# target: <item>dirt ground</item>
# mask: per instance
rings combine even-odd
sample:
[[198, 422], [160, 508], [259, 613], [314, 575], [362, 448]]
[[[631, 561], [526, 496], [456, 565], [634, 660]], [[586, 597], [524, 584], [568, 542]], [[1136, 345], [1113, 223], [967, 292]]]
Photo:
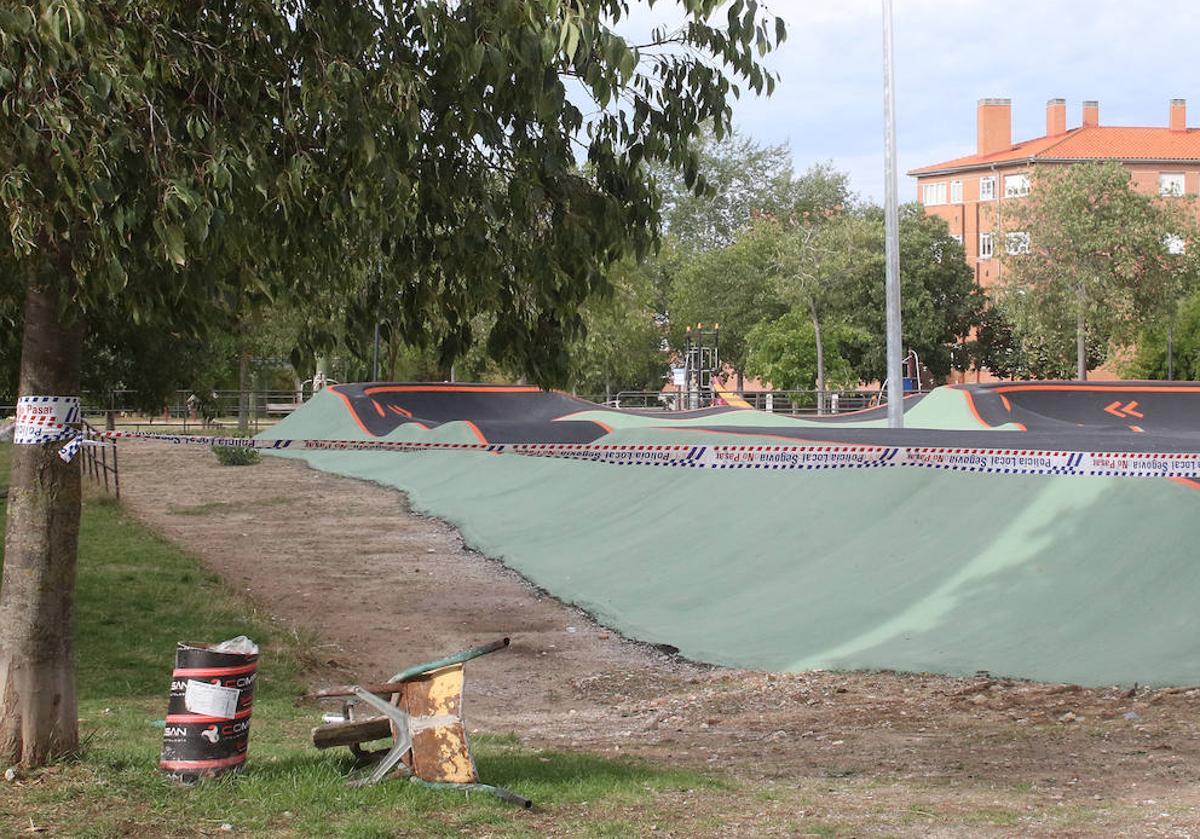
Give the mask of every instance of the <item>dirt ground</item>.
[[514, 639], [511, 648], [468, 665], [466, 716], [472, 729], [514, 733], [530, 745], [636, 755], [718, 771], [755, 790], [743, 812], [722, 814], [721, 833], [765, 833], [781, 812], [822, 821], [833, 835], [1200, 836], [1200, 689], [1148, 690], [1090, 689], [978, 677], [964, 680], [930, 675], [843, 673], [774, 674], [696, 665], [623, 639], [532, 586], [498, 563], [465, 549], [452, 527], [411, 513], [401, 492], [316, 471], [301, 462], [272, 458], [250, 468], [221, 467], [208, 451], [138, 443], [121, 447], [122, 498], [134, 516], [188, 549], [281, 622], [316, 639], [317, 682], [384, 677], [410, 664], [503, 636]]

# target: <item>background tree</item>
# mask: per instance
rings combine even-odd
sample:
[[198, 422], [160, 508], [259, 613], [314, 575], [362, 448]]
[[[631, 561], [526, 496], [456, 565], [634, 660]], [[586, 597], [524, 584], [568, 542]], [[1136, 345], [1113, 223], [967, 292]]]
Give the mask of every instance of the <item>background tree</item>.
[[809, 318], [814, 356], [818, 414], [824, 414], [827, 386], [822, 321], [836, 300], [845, 300], [847, 285], [873, 257], [873, 225], [861, 215], [841, 213], [833, 216], [818, 216], [792, 222], [781, 222], [776, 229], [777, 238], [771, 270], [777, 294], [796, 313], [802, 313]]
[[[818, 348], [813, 321], [802, 311], [792, 311], [776, 320], [761, 322], [748, 335], [747, 372], [778, 388], [794, 390], [834, 390], [855, 385], [859, 379], [848, 357], [861, 349], [868, 336], [844, 323], [830, 323], [822, 332], [822, 345]], [[823, 381], [823, 389], [818, 382]]]
[[772, 162], [768, 171], [760, 173], [757, 181], [748, 179], [736, 202], [715, 198], [717, 210], [709, 216], [703, 198], [672, 206], [668, 212], [669, 260], [659, 260], [662, 280], [667, 281], [666, 313], [670, 323], [671, 346], [680, 348], [685, 330], [699, 323], [720, 323], [722, 360], [741, 378], [746, 358], [746, 335], [758, 322], [780, 316], [788, 307], [773, 286], [770, 268], [779, 235], [772, 222], [823, 218], [838, 213], [853, 202], [847, 175], [826, 164], [814, 165], [798, 177], [793, 175], [785, 146], [766, 150], [748, 141], [724, 148], [725, 156], [716, 160], [719, 184], [726, 169], [753, 171], [764, 159]]
[[772, 224], [761, 222], [744, 229], [736, 240], [728, 246], [697, 253], [684, 261], [673, 278], [669, 307], [671, 347], [682, 347], [685, 329], [700, 324], [720, 324], [721, 359], [741, 377], [746, 361], [746, 339], [751, 329], [762, 321], [776, 318], [786, 312], [786, 305], [777, 295], [771, 275], [771, 266], [777, 234]]
[[1154, 205], [1162, 217], [1163, 230], [1162, 249], [1152, 264], [1152, 270], [1156, 275], [1153, 281], [1135, 289], [1134, 307], [1141, 315], [1137, 322], [1141, 327], [1134, 342], [1139, 349], [1143, 339], [1155, 344], [1155, 335], [1164, 336], [1164, 368], [1155, 378], [1176, 378], [1175, 330], [1179, 317], [1181, 304], [1187, 302], [1200, 286], [1200, 230], [1197, 225], [1195, 196], [1161, 197]]
[[962, 345], [963, 357], [956, 360], [958, 369], [988, 370], [999, 378], [1022, 378], [1026, 377], [1027, 363], [1011, 322], [1002, 305], [998, 302], [984, 301], [980, 308], [975, 334]]
[[710, 134], [698, 146], [699, 191], [687, 184], [680, 173], [665, 171], [657, 173], [663, 190], [663, 212], [667, 233], [685, 250], [691, 252], [711, 250], [729, 246], [757, 213], [777, 214], [789, 207], [794, 192], [791, 150], [786, 144], [767, 146], [738, 133], [730, 133], [720, 140]]
[[615, 265], [610, 277], [613, 291], [608, 297], [589, 299], [583, 313], [587, 336], [572, 349], [573, 388], [587, 394], [603, 394], [606, 402], [611, 400], [613, 392], [622, 390], [647, 391], [660, 389], [668, 372], [667, 355], [663, 348], [664, 334], [654, 305], [653, 264], [640, 265], [628, 261]]
[[[1130, 339], [1147, 319], [1159, 315], [1165, 302], [1174, 296], [1175, 272], [1163, 267], [1168, 255], [1164, 239], [1172, 230], [1172, 217], [1156, 199], [1134, 190], [1128, 171], [1118, 163], [1084, 163], [1035, 169], [1029, 198], [1014, 203], [997, 231], [1004, 271], [1000, 293], [1028, 358], [1034, 346], [1044, 353], [1064, 345], [1063, 336], [1074, 335], [1075, 377], [1083, 381], [1096, 355], [1087, 348]], [[1028, 235], [1028, 247], [1011, 239], [1019, 233]]]
[[[683, 1], [685, 25], [633, 49], [612, 28], [627, 14], [624, 0], [540, 4], [504, 0], [341, 2], [237, 0], [197, 3], [40, 0], [0, 8], [0, 180], [0, 300], [23, 300], [20, 393], [75, 396], [80, 392], [83, 336], [94, 312], [115, 308], [133, 323], [198, 337], [229, 326], [247, 296], [304, 304], [344, 300], [378, 277], [377, 298], [399, 300], [394, 328], [416, 345], [436, 340], [439, 357], [450, 360], [474, 343], [479, 315], [489, 314], [488, 354], [545, 384], [563, 381], [570, 365], [560, 348], [580, 331], [582, 301], [607, 288], [607, 268], [627, 255], [644, 256], [656, 244], [660, 203], [648, 166], [682, 170], [685, 185], [697, 187], [694, 142], [704, 124], [720, 135], [729, 128], [732, 85], [767, 92], [776, 81], [758, 62], [785, 34], [755, 3], [733, 0], [716, 17], [717, 0]], [[59, 461], [53, 446], [21, 446], [13, 455], [0, 605], [0, 757], [32, 766], [76, 749], [78, 739], [73, 682], [72, 607], [79, 513], [79, 466]], [[378, 311], [346, 305], [347, 334], [369, 334]], [[336, 331], [315, 320], [302, 343], [318, 353], [333, 343]], [[585, 146], [587, 169], [576, 166], [576, 144]], [[430, 337], [427, 324], [436, 317], [447, 327]]]
[[[1139, 379], [1168, 379], [1168, 367], [1174, 379], [1200, 381], [1200, 292], [1194, 292], [1181, 301], [1169, 320], [1165, 319], [1144, 329], [1139, 335], [1135, 353], [1122, 371], [1125, 375]], [[1171, 338], [1173, 359], [1168, 364], [1168, 328], [1172, 333]]]
[[[915, 350], [921, 362], [937, 380], [945, 379], [953, 365], [952, 350], [977, 322], [980, 300], [976, 294], [973, 276], [964, 259], [962, 246], [950, 236], [944, 220], [926, 214], [918, 204], [901, 205], [899, 216], [903, 334], [904, 350]], [[872, 241], [862, 252], [858, 270], [841, 286], [840, 298], [830, 302], [836, 317], [872, 338], [853, 363], [862, 381], [882, 381], [886, 376], [886, 331], [884, 297], [883, 216], [879, 207], [869, 206], [859, 211], [870, 226]]]
[[850, 191], [848, 174], [837, 170], [829, 162], [814, 164], [798, 176], [794, 171], [791, 150], [787, 144], [767, 146], [734, 132], [720, 140], [709, 134], [699, 148], [698, 162], [701, 191], [689, 187], [678, 173], [657, 172], [664, 191], [664, 218], [668, 235], [684, 250], [690, 252], [711, 250], [731, 245], [742, 230], [757, 217], [813, 219], [832, 214], [850, 206], [855, 199]]

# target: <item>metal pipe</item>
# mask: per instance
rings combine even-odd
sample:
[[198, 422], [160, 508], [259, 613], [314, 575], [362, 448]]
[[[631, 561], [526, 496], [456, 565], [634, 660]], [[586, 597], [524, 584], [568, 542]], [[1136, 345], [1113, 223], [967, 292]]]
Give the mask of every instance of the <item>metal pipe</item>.
[[308, 698], [326, 698], [346, 696], [355, 694], [356, 690], [364, 690], [372, 694], [387, 695], [398, 692], [396, 688], [399, 683], [410, 681], [432, 671], [456, 664], [462, 663], [509, 646], [511, 640], [506, 637], [496, 641], [460, 652], [440, 659], [412, 666], [396, 674], [387, 681], [383, 683], [336, 686], [319, 690], [307, 695]]
[[886, 283], [885, 288], [887, 337], [886, 350], [888, 381], [888, 428], [903, 428], [903, 395], [900, 281], [898, 229], [898, 183], [897, 179], [893, 59], [892, 0], [882, 0], [883, 24], [885, 154], [885, 247]]
[[430, 789], [468, 792], [475, 791], [487, 793], [507, 802], [511, 803], [526, 809], [531, 809], [533, 805], [532, 801], [504, 788], [481, 783], [461, 784], [456, 783], [427, 781], [414, 776], [409, 781]]

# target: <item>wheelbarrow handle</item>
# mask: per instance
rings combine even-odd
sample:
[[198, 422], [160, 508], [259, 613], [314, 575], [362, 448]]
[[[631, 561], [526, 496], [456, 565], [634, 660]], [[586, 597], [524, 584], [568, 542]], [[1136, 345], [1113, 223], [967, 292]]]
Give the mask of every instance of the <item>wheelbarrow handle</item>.
[[385, 696], [397, 693], [398, 684], [413, 680], [427, 673], [446, 667], [465, 662], [504, 648], [510, 645], [510, 639], [506, 637], [492, 642], [457, 653], [450, 656], [410, 667], [396, 674], [388, 682], [360, 685], [343, 685], [322, 689], [306, 695], [306, 698], [332, 698], [354, 695], [357, 687], [372, 694]]

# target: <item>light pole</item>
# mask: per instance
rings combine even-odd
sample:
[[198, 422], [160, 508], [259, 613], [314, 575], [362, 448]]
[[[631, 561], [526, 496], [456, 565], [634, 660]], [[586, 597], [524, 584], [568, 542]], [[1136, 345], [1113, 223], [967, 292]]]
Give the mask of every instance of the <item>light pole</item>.
[[887, 337], [886, 344], [888, 428], [903, 428], [903, 376], [901, 368], [902, 350], [898, 226], [898, 185], [897, 181], [893, 61], [892, 0], [882, 0], [883, 24], [885, 153], [885, 249], [886, 283], [885, 288]]

